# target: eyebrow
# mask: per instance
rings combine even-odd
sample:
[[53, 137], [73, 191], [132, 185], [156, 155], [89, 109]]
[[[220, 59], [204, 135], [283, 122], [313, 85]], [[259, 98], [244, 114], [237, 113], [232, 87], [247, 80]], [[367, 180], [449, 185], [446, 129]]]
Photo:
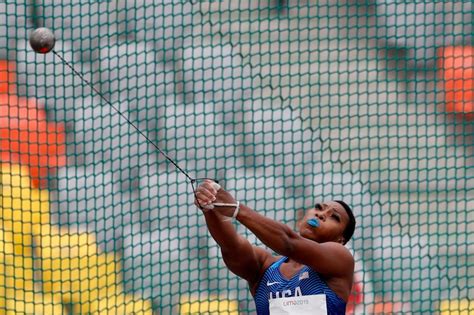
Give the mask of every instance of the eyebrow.
[[[326, 203], [316, 203], [314, 207], [316, 208], [314, 209], [318, 209], [322, 210], [322, 209], [327, 207], [330, 206]], [[338, 208], [333, 206], [332, 208], [338, 215], [342, 217], [342, 213], [340, 212]]]
[[[338, 209], [337, 207], [333, 206], [332, 208], [334, 212], [338, 214], [341, 219], [342, 219], [342, 214]], [[325, 207], [328, 206], [326, 203], [324, 203], [321, 205]]]

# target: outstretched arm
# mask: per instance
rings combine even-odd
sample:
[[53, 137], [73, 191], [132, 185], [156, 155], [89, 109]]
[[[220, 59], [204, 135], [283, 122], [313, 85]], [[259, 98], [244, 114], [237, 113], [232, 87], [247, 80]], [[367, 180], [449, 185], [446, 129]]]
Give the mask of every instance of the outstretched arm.
[[[328, 277], [352, 277], [354, 262], [353, 258], [349, 251], [341, 244], [335, 242], [319, 243], [315, 241], [307, 239], [301, 236], [286, 225], [266, 217], [244, 205], [240, 205], [240, 210], [237, 216], [237, 220], [247, 227], [251, 231], [265, 244], [279, 254], [289, 257], [301, 263], [309, 266], [318, 272]], [[215, 197], [215, 202], [220, 203], [234, 203], [235, 199], [230, 194], [221, 188], [211, 199]], [[229, 217], [234, 214], [234, 207], [215, 207], [214, 212], [219, 212], [221, 215]]]
[[279, 254], [289, 257], [301, 263], [309, 266], [321, 274], [330, 277], [337, 277], [352, 276], [354, 264], [354, 260], [348, 249], [341, 244], [334, 242], [318, 243], [313, 240], [307, 239], [301, 236], [286, 225], [261, 215], [243, 204], [237, 219], [256, 235], [262, 242]]
[[211, 235], [216, 242], [220, 246], [224, 261], [227, 267], [235, 274], [248, 281], [251, 288], [257, 282], [263, 269], [264, 264], [267, 259], [271, 258], [271, 254], [264, 250], [255, 246], [252, 246], [248, 240], [238, 234], [228, 217], [224, 216], [213, 210], [206, 210], [203, 206], [211, 200], [217, 191], [212, 181], [206, 181], [197, 188], [196, 195], [198, 199], [194, 203], [203, 210], [208, 229]]

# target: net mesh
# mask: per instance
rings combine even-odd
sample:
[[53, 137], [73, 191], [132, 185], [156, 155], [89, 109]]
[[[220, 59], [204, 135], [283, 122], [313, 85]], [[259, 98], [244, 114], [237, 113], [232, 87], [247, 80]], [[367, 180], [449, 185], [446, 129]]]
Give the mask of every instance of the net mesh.
[[[388, 1], [224, 1], [145, 0], [105, 1], [4, 0], [0, 2], [0, 190], [0, 312], [8, 314], [187, 314], [191, 313], [252, 314], [256, 309], [245, 282], [229, 272], [194, 203], [190, 182], [54, 54], [38, 55], [29, 47], [28, 38], [32, 30], [43, 25], [54, 31], [57, 41], [54, 49], [194, 178], [207, 177], [217, 179], [240, 200], [265, 215], [294, 226], [298, 211], [318, 201], [339, 198], [352, 205], [359, 225], [349, 246], [356, 257], [355, 282], [347, 313], [412, 313], [466, 314], [474, 312], [474, 194], [473, 143], [474, 83], [473, 5], [470, 1], [416, 2]], [[255, 244], [263, 244], [238, 223], [237, 230]]]

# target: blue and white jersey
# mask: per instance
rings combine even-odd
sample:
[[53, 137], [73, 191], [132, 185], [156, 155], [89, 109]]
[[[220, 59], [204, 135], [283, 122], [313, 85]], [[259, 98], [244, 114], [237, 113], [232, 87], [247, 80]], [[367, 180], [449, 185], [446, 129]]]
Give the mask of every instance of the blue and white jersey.
[[318, 295], [323, 294], [326, 296], [327, 310], [327, 314], [336, 315], [345, 314], [346, 302], [338, 296], [328, 286], [321, 278], [319, 274], [309, 267], [305, 266], [296, 274], [291, 279], [287, 279], [280, 273], [280, 265], [289, 259], [287, 257], [283, 257], [272, 264], [265, 272], [258, 285], [254, 298], [258, 315], [265, 315], [269, 314], [269, 300], [271, 299], [311, 295]]

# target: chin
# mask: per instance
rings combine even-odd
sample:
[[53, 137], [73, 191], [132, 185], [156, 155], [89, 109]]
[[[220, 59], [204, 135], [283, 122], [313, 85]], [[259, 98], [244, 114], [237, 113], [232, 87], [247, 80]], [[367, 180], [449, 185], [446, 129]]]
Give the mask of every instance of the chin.
[[306, 227], [300, 231], [300, 236], [301, 236], [308, 239], [314, 240], [314, 232], [312, 228]]

